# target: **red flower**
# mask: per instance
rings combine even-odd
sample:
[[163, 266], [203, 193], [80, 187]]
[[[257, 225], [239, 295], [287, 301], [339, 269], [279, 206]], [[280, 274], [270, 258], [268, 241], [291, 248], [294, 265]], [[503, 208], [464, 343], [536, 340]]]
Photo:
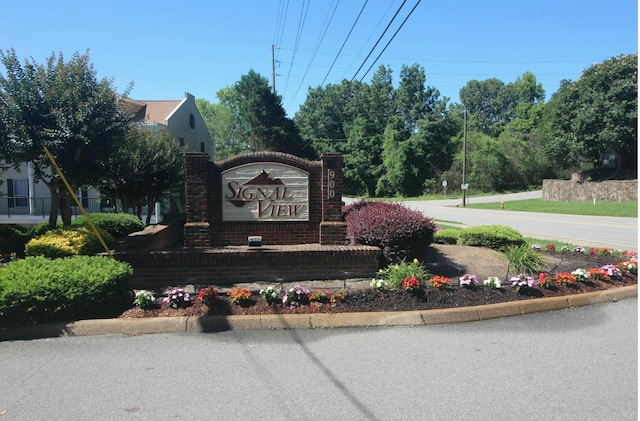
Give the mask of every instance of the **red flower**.
[[551, 243], [547, 244], [546, 243], [545, 248], [549, 251], [555, 251], [555, 245]]
[[210, 305], [217, 301], [218, 301], [218, 290], [213, 287], [209, 286], [210, 287], [205, 288], [200, 291], [198, 295], [197, 300], [205, 304], [206, 305]]
[[545, 288], [547, 288], [550, 286], [551, 280], [546, 276], [549, 275], [543, 272], [539, 274], [539, 278], [538, 283], [539, 285]]
[[420, 287], [420, 283], [415, 277], [411, 276], [404, 278], [401, 285], [403, 289], [410, 291], [412, 290]]

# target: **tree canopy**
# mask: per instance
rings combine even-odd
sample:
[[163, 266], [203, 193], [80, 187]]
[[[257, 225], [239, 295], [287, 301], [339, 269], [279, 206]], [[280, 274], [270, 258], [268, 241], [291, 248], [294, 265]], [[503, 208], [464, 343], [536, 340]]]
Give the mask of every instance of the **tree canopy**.
[[13, 49], [0, 53], [0, 60], [6, 69], [6, 73], [0, 75], [0, 114], [3, 119], [5, 146], [21, 160], [31, 162], [36, 179], [46, 184], [50, 191], [52, 200], [50, 216], [50, 225], [55, 226], [59, 210], [65, 226], [71, 223], [70, 197], [59, 176], [54, 172], [43, 148], [48, 148], [74, 190], [91, 185], [99, 174], [104, 171], [109, 157], [116, 151], [124, 137], [130, 118], [123, 104], [124, 96], [116, 93], [112, 81], [106, 78], [98, 80], [95, 69], [90, 62], [88, 51], [84, 54], [75, 53], [67, 62], [62, 55], [51, 54], [45, 64], [39, 64], [32, 59], [20, 63]]
[[142, 124], [135, 124], [130, 127], [125, 137], [125, 141], [118, 153], [111, 156], [106, 170], [102, 172], [100, 181], [94, 184], [104, 195], [111, 198], [114, 205], [120, 201], [123, 211], [133, 207], [140, 219], [143, 206], [147, 204], [148, 210], [146, 224], [150, 224], [151, 212], [153, 203], [162, 201], [168, 192], [179, 193], [184, 181], [184, 148], [179, 146], [170, 135], [167, 130], [161, 130], [157, 133], [148, 129]]
[[339, 152], [344, 154], [344, 179], [345, 191], [350, 194], [385, 195], [413, 195], [422, 193], [425, 180], [435, 177], [437, 173], [447, 169], [458, 146], [450, 141], [460, 128], [457, 119], [451, 119], [447, 104], [448, 100], [440, 97], [436, 88], [427, 86], [424, 70], [420, 65], [402, 66], [398, 87], [394, 89], [391, 69], [381, 65], [369, 84], [345, 80], [340, 84], [311, 89], [295, 117], [303, 138], [311, 141], [318, 152]]
[[281, 97], [273, 93], [268, 84], [268, 80], [251, 69], [247, 75], [242, 75], [239, 81], [232, 86], [218, 91], [217, 96], [223, 106], [230, 110], [233, 117], [233, 122], [230, 132], [230, 137], [235, 142], [240, 142], [247, 145], [249, 150], [258, 151], [269, 150], [283, 152], [305, 157], [310, 157], [315, 155], [312, 149], [303, 143], [296, 126], [291, 119], [287, 118], [282, 103]]
[[605, 166], [606, 154], [610, 152], [616, 155], [617, 169], [618, 173], [635, 171], [637, 164], [637, 54], [615, 57], [586, 69], [577, 81], [563, 81], [559, 90], [554, 94], [544, 110], [540, 133], [542, 137], [545, 151], [555, 164], [563, 168], [578, 170], [587, 165], [598, 171]]

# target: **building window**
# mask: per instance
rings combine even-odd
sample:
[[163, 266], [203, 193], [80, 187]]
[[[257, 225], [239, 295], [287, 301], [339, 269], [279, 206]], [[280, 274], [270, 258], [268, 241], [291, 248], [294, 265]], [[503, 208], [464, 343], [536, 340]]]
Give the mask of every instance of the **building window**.
[[202, 142], [200, 144], [200, 152], [205, 152], [205, 144], [206, 143]]
[[8, 192], [8, 203], [9, 207], [27, 207], [29, 194], [28, 187], [28, 180], [23, 180], [7, 179]]
[[185, 146], [185, 142], [184, 138], [179, 138], [179, 144], [182, 148], [183, 147]]
[[[89, 205], [88, 194], [88, 190], [84, 189], [83, 189], [76, 190], [76, 196], [79, 200], [83, 208], [87, 209]], [[77, 207], [77, 202], [76, 204], [75, 199], [71, 204], [71, 206], [76, 207]]]

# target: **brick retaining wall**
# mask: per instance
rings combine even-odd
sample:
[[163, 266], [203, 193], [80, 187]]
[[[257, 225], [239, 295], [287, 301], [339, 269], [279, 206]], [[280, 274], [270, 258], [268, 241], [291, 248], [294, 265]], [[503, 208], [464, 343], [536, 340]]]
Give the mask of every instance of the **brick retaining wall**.
[[543, 181], [543, 185], [542, 200], [559, 201], [592, 201], [595, 196], [595, 200], [609, 200], [613, 201], [624, 200], [638, 200], [637, 187], [637, 180], [610, 180], [598, 182], [583, 181], [577, 180], [552, 180], [548, 179]]
[[252, 248], [245, 246], [232, 246], [207, 249], [147, 250], [120, 252], [113, 253], [116, 259], [130, 263], [134, 270], [133, 280], [135, 289], [149, 289], [172, 285], [194, 284], [201, 285], [214, 284], [219, 285], [259, 281], [270, 282], [362, 278], [374, 277], [378, 270], [380, 251], [377, 247], [363, 246], [304, 244], [303, 245], [271, 246]]

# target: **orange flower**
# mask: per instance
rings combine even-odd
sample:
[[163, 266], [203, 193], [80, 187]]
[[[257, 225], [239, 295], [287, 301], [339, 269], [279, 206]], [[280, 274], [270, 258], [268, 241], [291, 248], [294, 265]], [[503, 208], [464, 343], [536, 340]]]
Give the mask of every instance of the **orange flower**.
[[556, 273], [555, 279], [554, 277], [555, 282], [562, 284], [562, 285], [575, 284], [576, 280], [575, 276], [573, 274], [565, 272], [561, 272], [557, 274]]
[[443, 276], [437, 275], [430, 278], [429, 281], [432, 286], [439, 289], [451, 284], [452, 280], [449, 278]]
[[607, 281], [610, 279], [606, 271], [603, 270], [599, 268], [592, 268], [588, 270], [589, 278], [593, 280], [596, 280]]
[[230, 301], [235, 304], [242, 304], [246, 302], [251, 296], [251, 291], [245, 288], [238, 287], [231, 290], [227, 292]]

